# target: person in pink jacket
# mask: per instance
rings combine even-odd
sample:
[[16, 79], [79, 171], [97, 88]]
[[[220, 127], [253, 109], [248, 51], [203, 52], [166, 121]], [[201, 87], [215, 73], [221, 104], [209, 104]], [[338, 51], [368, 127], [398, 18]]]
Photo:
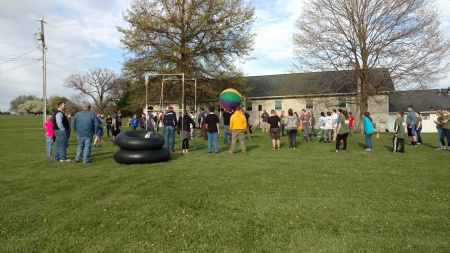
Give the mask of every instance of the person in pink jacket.
[[46, 154], [48, 158], [53, 158], [52, 151], [52, 147], [54, 139], [54, 132], [52, 119], [52, 115], [47, 115], [46, 120], [46, 121], [44, 124], [46, 131], [45, 135], [46, 139]]

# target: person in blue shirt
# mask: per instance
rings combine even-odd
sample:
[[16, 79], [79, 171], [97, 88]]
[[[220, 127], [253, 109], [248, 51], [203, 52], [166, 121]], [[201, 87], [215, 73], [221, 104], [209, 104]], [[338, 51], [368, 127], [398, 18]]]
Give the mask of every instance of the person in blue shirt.
[[366, 146], [365, 151], [372, 151], [372, 135], [374, 132], [373, 124], [372, 123], [372, 119], [369, 112], [365, 112], [364, 115], [363, 121], [364, 125], [364, 129]]
[[92, 138], [95, 132], [95, 129], [99, 127], [99, 121], [95, 114], [90, 111], [91, 106], [90, 103], [85, 103], [82, 111], [77, 112], [73, 118], [72, 123], [72, 127], [73, 131], [77, 134], [78, 142], [77, 153], [75, 158], [75, 162], [81, 162], [81, 156], [83, 152], [83, 163], [90, 163], [90, 158]]
[[138, 122], [137, 116], [138, 115], [134, 114], [130, 122], [132, 129], [132, 130], [136, 130], [139, 125], [139, 120]]

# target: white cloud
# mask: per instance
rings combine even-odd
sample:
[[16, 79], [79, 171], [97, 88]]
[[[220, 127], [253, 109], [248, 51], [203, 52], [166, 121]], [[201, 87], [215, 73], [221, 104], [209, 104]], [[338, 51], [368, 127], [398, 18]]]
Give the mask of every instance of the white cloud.
[[251, 55], [257, 59], [244, 63], [238, 63], [238, 67], [242, 69], [246, 75], [262, 75], [286, 73], [293, 61], [293, 45], [291, 41], [292, 34], [295, 30], [294, 23], [300, 13], [301, 1], [296, 0], [272, 1], [269, 0], [265, 1], [258, 1], [256, 7], [256, 20], [252, 31], [257, 34], [255, 41], [254, 50]]
[[[16, 60], [4, 63], [4, 59], [18, 56], [36, 47], [34, 39], [34, 35], [41, 26], [37, 20], [44, 17], [46, 22], [44, 31], [47, 48], [47, 95], [57, 95], [70, 97], [75, 91], [62, 86], [65, 78], [75, 73], [71, 70], [83, 73], [89, 69], [98, 67], [105, 68], [110, 68], [120, 71], [122, 58], [119, 42], [120, 35], [115, 26], [123, 26], [122, 13], [129, 7], [130, 1], [116, 0], [112, 1], [104, 0], [93, 1], [87, 0], [69, 1], [51, 0], [44, 1], [22, 0], [16, 1], [1, 1], [0, 6], [0, 38], [0, 86], [2, 91], [0, 95], [0, 110], [5, 111], [9, 109], [9, 102], [18, 96], [31, 94], [42, 97], [42, 67], [40, 61], [26, 67], [18, 68], [26, 62]], [[41, 59], [41, 50], [39, 49], [21, 58], [30, 57], [36, 59]]]

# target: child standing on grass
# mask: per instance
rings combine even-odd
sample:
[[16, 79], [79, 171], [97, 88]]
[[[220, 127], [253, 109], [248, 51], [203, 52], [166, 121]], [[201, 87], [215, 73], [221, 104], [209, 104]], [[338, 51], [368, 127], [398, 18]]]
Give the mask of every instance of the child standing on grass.
[[96, 136], [94, 140], [94, 147], [97, 147], [97, 143], [99, 143], [98, 147], [102, 147], [102, 138], [104, 131], [104, 119], [103, 121], [104, 116], [101, 112], [97, 118], [98, 122], [98, 126], [95, 131], [96, 131], [95, 136]]
[[45, 133], [46, 139], [46, 154], [48, 158], [53, 158], [52, 151], [53, 140], [55, 135], [54, 134], [53, 124], [52, 119], [52, 115], [47, 115], [46, 117], [46, 121], [44, 124], [44, 125], [46, 129], [46, 135]]
[[325, 114], [326, 113], [322, 112], [319, 114], [321, 115], [318, 120], [319, 132], [317, 138], [317, 142], [320, 142], [321, 137], [324, 135], [325, 121]]
[[364, 129], [365, 137], [366, 147], [365, 151], [372, 151], [372, 135], [374, 132], [373, 124], [372, 123], [372, 119], [369, 112], [365, 112], [364, 115], [363, 122], [364, 120]]
[[139, 122], [137, 118], [137, 116], [138, 115], [134, 114], [130, 121], [130, 125], [132, 128], [132, 130], [136, 130], [139, 124]]
[[[395, 132], [393, 139], [393, 148], [392, 153], [398, 152], [403, 153], [405, 152], [404, 147], [404, 142], [405, 132], [406, 126], [404, 118], [404, 112], [400, 110], [397, 114], [397, 118], [394, 125], [394, 134]], [[400, 150], [398, 150], [398, 146], [400, 143]]]

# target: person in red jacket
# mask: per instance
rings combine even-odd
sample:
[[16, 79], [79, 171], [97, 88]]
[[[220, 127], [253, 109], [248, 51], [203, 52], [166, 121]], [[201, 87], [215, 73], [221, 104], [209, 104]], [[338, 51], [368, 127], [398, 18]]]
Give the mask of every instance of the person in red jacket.
[[353, 135], [353, 131], [354, 121], [355, 120], [354, 117], [351, 112], [348, 112], [349, 125], [350, 133], [349, 131], [349, 136], [352, 136]]

